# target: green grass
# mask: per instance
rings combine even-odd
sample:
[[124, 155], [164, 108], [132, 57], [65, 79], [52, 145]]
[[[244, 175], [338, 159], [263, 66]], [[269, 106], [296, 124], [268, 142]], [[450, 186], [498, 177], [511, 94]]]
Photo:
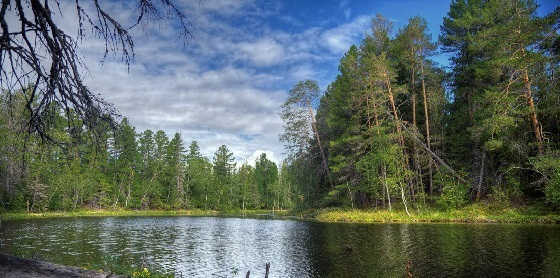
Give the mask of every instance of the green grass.
[[[407, 215], [403, 208], [398, 207], [390, 211], [383, 209], [376, 210], [372, 209], [368, 210], [333, 208], [311, 210], [301, 213], [297, 213], [298, 217], [290, 216], [295, 214], [287, 210], [273, 212], [275, 216], [281, 218], [293, 218], [323, 222], [370, 223], [509, 223], [560, 224], [560, 214], [536, 206], [514, 207], [506, 205], [500, 206], [484, 203], [474, 203], [461, 208], [444, 210], [435, 208], [409, 209], [411, 216]], [[209, 216], [232, 217], [259, 217], [272, 214], [272, 210], [225, 210], [221, 211], [196, 209], [186, 210], [144, 210], [108, 209], [90, 210], [83, 209], [71, 211], [61, 211], [37, 213], [15, 212], [1, 213], [0, 219], [4, 221], [11, 220], [53, 218], [74, 217], [105, 217], [109, 216], [120, 217], [149, 216]]]
[[520, 207], [522, 208], [506, 207], [498, 208], [487, 204], [477, 203], [456, 209], [444, 210], [438, 210], [433, 208], [417, 210], [413, 209], [409, 209], [411, 216], [408, 216], [404, 210], [396, 209], [392, 211], [384, 210], [359, 210], [327, 209], [320, 210], [311, 215], [319, 222], [371, 223], [495, 223], [556, 224], [560, 224], [560, 214], [543, 211], [534, 207]]
[[[35, 213], [19, 212], [8, 212], [0, 214], [0, 219], [4, 221], [11, 220], [36, 219], [53, 218], [78, 217], [106, 217], [110, 216], [119, 217], [150, 216], [213, 216], [236, 217], [258, 217], [262, 215], [268, 215], [272, 214], [272, 210], [225, 210], [221, 211], [211, 210], [192, 209], [188, 210], [146, 210], [108, 209], [79, 209], [81, 210], [67, 211], [59, 211]], [[287, 211], [284, 210], [280, 211], [274, 211], [274, 216], [283, 216], [287, 215]]]

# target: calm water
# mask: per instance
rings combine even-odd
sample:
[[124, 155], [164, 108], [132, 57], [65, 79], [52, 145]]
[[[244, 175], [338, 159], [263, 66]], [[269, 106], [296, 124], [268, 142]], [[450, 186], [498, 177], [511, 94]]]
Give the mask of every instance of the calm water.
[[344, 224], [328, 224], [282, 220], [267, 220], [228, 218], [184, 217], [146, 217], [124, 218], [98, 218], [52, 219], [5, 222], [0, 226], [0, 251], [27, 257], [39, 258], [58, 263], [81, 266], [99, 266], [108, 261], [114, 264], [128, 264], [142, 261], [164, 272], [173, 272], [184, 277], [244, 277], [247, 270], [251, 270], [251, 277], [263, 277], [265, 262], [271, 262], [271, 277], [403, 277], [408, 261], [415, 277], [560, 277], [560, 226], [529, 225], [381, 224], [364, 225]]

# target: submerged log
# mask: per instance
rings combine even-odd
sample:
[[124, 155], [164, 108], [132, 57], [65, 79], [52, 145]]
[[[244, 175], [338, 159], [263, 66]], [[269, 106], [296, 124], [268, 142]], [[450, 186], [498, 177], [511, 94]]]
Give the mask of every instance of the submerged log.
[[63, 277], [74, 278], [124, 278], [126, 277], [110, 273], [101, 272], [90, 270], [85, 270], [80, 268], [55, 264], [37, 260], [25, 259], [5, 254], [0, 253], [0, 277], [5, 278], [59, 278]]
[[411, 270], [411, 261], [409, 260], [406, 265], [406, 277], [408, 278], [412, 278], [413, 276]]
[[[270, 263], [266, 263], [265, 268], [266, 266], [265, 277], [266, 278], [268, 278], [270, 267]], [[250, 278], [250, 271], [247, 271], [246, 276], [246, 278]]]
[[270, 263], [266, 263], [266, 269], [265, 278], [268, 278], [270, 267]]

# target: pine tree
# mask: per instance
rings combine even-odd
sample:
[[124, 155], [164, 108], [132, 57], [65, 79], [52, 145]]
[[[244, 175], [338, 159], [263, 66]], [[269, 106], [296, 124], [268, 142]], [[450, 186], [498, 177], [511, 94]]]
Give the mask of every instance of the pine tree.
[[233, 194], [232, 177], [234, 173], [235, 165], [235, 160], [233, 154], [226, 145], [221, 145], [218, 149], [214, 154], [213, 163], [213, 170], [214, 176], [216, 180], [216, 187], [214, 193], [215, 194], [216, 208], [225, 208], [231, 206], [231, 198]]
[[255, 169], [255, 181], [258, 187], [260, 194], [263, 198], [263, 202], [262, 207], [275, 209], [274, 194], [275, 194], [273, 186], [277, 183], [278, 175], [278, 169], [275, 163], [271, 161], [267, 158], [265, 153], [262, 153], [259, 157], [256, 162]]

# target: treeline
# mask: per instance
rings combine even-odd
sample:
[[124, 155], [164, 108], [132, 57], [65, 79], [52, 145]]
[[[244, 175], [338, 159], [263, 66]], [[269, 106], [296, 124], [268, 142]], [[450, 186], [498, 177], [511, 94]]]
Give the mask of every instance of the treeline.
[[[545, 16], [536, 16], [537, 5], [532, 1], [510, 0], [454, 0], [443, 22], [438, 41], [432, 39], [424, 18], [414, 17], [400, 29], [394, 30], [391, 22], [380, 15], [372, 19], [371, 30], [359, 45], [351, 46], [340, 62], [338, 75], [322, 95], [315, 81], [301, 81], [292, 88], [281, 112], [285, 124], [280, 139], [287, 147], [288, 158], [279, 168], [263, 154], [254, 166], [235, 164], [232, 154], [225, 145], [220, 147], [211, 159], [203, 157], [196, 141], [186, 147], [178, 133], [170, 140], [163, 131], [137, 133], [126, 119], [115, 125], [109, 121], [86, 125], [78, 120], [84, 115], [76, 115], [53, 104], [42, 111], [41, 117], [50, 121], [42, 139], [26, 131], [33, 119], [24, 107], [34, 104], [25, 93], [2, 92], [0, 115], [0, 207], [7, 210], [28, 209], [38, 211], [81, 208], [200, 208], [204, 209], [295, 208], [338, 206], [363, 208], [382, 207], [390, 209], [397, 203], [407, 209], [418, 208], [435, 203], [443, 208], [460, 206], [468, 202], [488, 199], [495, 202], [542, 203], [552, 208], [560, 208], [560, 86], [557, 73], [560, 67], [559, 8]], [[451, 55], [451, 69], [444, 69], [432, 59], [439, 51]]]
[[226, 145], [221, 145], [210, 160], [201, 154], [198, 143], [194, 140], [187, 148], [178, 132], [170, 139], [163, 130], [154, 132], [148, 129], [138, 134], [125, 118], [114, 126], [106, 122], [99, 122], [96, 126], [88, 128], [79, 121], [78, 117], [68, 119], [60, 108], [54, 106], [49, 109], [50, 128], [46, 133], [47, 138], [42, 139], [27, 132], [29, 117], [25, 105], [25, 94], [12, 94], [5, 92], [1, 94], [0, 125], [0, 210], [21, 210], [28, 209], [32, 211], [67, 210], [82, 208], [178, 209], [190, 209], [194, 208], [223, 210], [232, 209], [279, 209], [291, 207], [290, 188], [278, 167], [263, 154], [257, 159], [255, 167], [247, 164], [236, 165], [233, 155]]
[[[290, 91], [290, 97], [283, 107], [282, 116], [285, 122], [285, 130], [281, 137], [290, 151], [290, 176], [299, 176], [294, 185], [305, 197], [307, 206], [385, 207], [389, 209], [397, 202], [406, 208], [423, 206], [434, 201], [444, 207], [457, 206], [483, 199], [501, 202], [543, 202], [554, 207], [560, 206], [560, 85], [558, 80], [560, 41], [558, 32], [560, 8], [543, 17], [536, 16], [537, 5], [532, 1], [506, 0], [454, 0], [443, 23], [438, 41], [432, 40], [425, 20], [420, 17], [410, 18], [408, 24], [395, 31], [390, 21], [379, 15], [372, 20], [371, 31], [359, 45], [350, 47], [340, 62], [338, 77], [328, 87], [323, 96], [319, 97], [317, 83], [303, 80]], [[442, 51], [452, 56], [449, 72], [433, 61], [433, 56]]]

